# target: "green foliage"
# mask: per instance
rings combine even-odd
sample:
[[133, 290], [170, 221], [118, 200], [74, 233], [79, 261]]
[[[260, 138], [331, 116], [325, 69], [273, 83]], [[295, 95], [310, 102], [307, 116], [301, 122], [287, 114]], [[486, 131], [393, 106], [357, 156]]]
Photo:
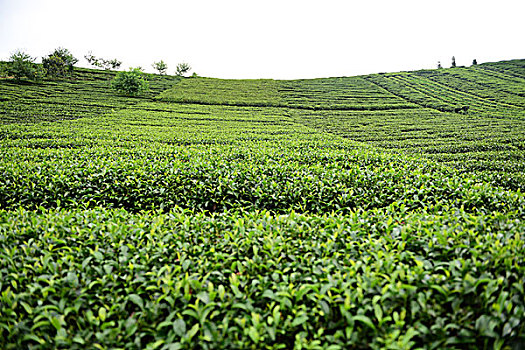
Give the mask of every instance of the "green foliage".
[[21, 51], [18, 51], [10, 56], [9, 61], [5, 67], [5, 72], [8, 76], [12, 76], [18, 81], [24, 79], [40, 81], [44, 77], [45, 71], [42, 67], [34, 63], [35, 58]]
[[46, 71], [48, 76], [55, 77], [64, 77], [68, 75], [69, 71], [65, 63], [62, 58], [54, 55], [50, 55], [50, 56], [46, 58], [42, 58], [42, 63]]
[[153, 66], [154, 69], [158, 71], [160, 75], [165, 75], [167, 71], [168, 67], [166, 63], [162, 60], [158, 62], [154, 62], [152, 66]]
[[91, 51], [89, 51], [84, 57], [88, 63], [92, 65], [93, 66], [97, 66], [97, 64], [98, 58], [97, 58], [93, 55]]
[[[310, 216], [293, 213], [279, 217], [265, 211], [208, 216], [190, 211], [174, 210], [164, 214], [147, 213], [131, 214], [123, 210], [102, 209], [79, 211], [55, 210], [36, 213], [20, 210], [0, 213], [2, 291], [1, 348], [21, 348], [39, 344], [46, 348], [81, 346], [85, 348], [153, 348], [157, 343], [182, 348], [293, 348], [299, 344], [322, 344], [336, 348], [416, 348], [432, 344], [436, 347], [492, 348], [493, 344], [518, 345], [524, 341], [524, 269], [520, 262], [524, 255], [523, 221], [516, 226], [513, 216], [498, 214], [473, 216], [460, 210], [441, 215], [421, 214], [400, 215], [400, 207], [393, 206], [384, 210], [337, 215]], [[498, 235], [478, 233], [479, 226], [488, 229], [498, 227]]]
[[122, 63], [120, 60], [116, 59], [113, 59], [109, 60], [102, 60], [101, 63], [103, 68], [107, 70], [109, 69], [113, 69], [114, 70], [119, 69]]
[[178, 76], [184, 76], [191, 71], [191, 67], [189, 64], [185, 63], [180, 63], [176, 65], [176, 70], [175, 74]]
[[57, 48], [54, 52], [45, 57], [42, 58], [42, 63], [48, 75], [54, 77], [62, 77], [69, 76], [73, 73], [74, 65], [79, 61], [67, 49], [63, 48]]
[[[108, 89], [108, 81], [114, 78], [115, 73], [106, 71], [81, 68], [75, 68], [71, 80], [62, 80], [40, 84], [24, 84], [23, 86], [5, 83], [0, 84], [0, 109], [2, 113], [0, 117], [0, 124], [13, 123], [38, 123], [48, 121], [60, 121], [72, 119], [89, 118], [106, 114], [112, 111], [131, 106], [142, 100], [115, 94], [113, 89]], [[151, 88], [141, 96], [150, 99], [167, 88], [172, 86], [175, 81], [174, 77], [155, 75], [148, 75], [148, 82]]]
[[[116, 95], [104, 87], [114, 72], [74, 69], [75, 80], [20, 85], [1, 80], [0, 88], [0, 349], [44, 348], [209, 349], [219, 348], [294, 349], [410, 349], [415, 348], [508, 349], [524, 347], [525, 335], [525, 198], [522, 192], [494, 185], [485, 165], [504, 183], [520, 184], [525, 148], [523, 59], [473, 67], [341, 78], [289, 81], [257, 80], [182, 79], [156, 101], [151, 98], [174, 84], [174, 77], [148, 75], [152, 91], [135, 98]], [[468, 114], [438, 110], [469, 105]]]
[[[417, 108], [418, 106], [394, 95], [385, 93], [382, 89], [359, 77], [351, 78], [323, 79], [293, 81], [277, 81], [268, 79], [252, 80], [233, 80], [206, 78], [188, 79], [183, 80], [171, 89], [167, 90], [159, 95], [159, 100], [173, 102], [228, 105], [237, 106], [255, 106], [278, 107], [312, 110], [379, 110]], [[362, 90], [357, 96], [350, 95], [355, 90]]]
[[115, 70], [119, 69], [122, 63], [120, 60], [116, 59], [110, 59], [98, 58], [93, 55], [90, 50], [84, 57], [93, 67], [102, 68], [106, 70], [111, 70], [109, 69]]
[[146, 79], [144, 74], [140, 68], [130, 68], [129, 71], [118, 72], [114, 79], [110, 82], [113, 89], [120, 93], [131, 96], [136, 96], [141, 94], [147, 91], [149, 87]]
[[472, 63], [473, 67], [474, 66], [478, 64], [476, 59], [474, 59]]
[[161, 93], [158, 98], [163, 101], [190, 103], [213, 104], [243, 106], [282, 106], [281, 100], [278, 91], [279, 86], [277, 82], [272, 80], [252, 80], [248, 81], [240, 80], [228, 80], [208, 78], [200, 78], [196, 77], [195, 79], [183, 79], [171, 89]]
[[8, 73], [7, 72], [7, 66], [5, 62], [0, 62], [0, 77], [3, 78], [7, 77]]
[[[5, 182], [0, 189], [0, 206], [7, 209], [12, 209], [25, 202], [28, 209], [53, 208], [60, 202], [62, 207], [77, 208], [88, 206], [119, 207], [134, 212], [151, 209], [159, 210], [180, 207], [214, 212], [235, 209], [251, 210], [264, 209], [282, 213], [290, 211], [313, 213], [334, 212], [345, 214], [358, 209], [384, 208], [394, 202], [402, 204], [412, 210], [420, 209], [437, 210], [444, 207], [457, 208], [476, 212], [501, 210], [504, 206], [520, 210], [523, 200], [485, 186], [476, 186], [473, 180], [463, 181], [452, 173], [433, 175], [438, 169], [420, 161], [405, 161], [401, 158], [367, 151], [350, 150], [351, 144], [341, 143], [348, 147], [342, 150], [324, 149], [312, 141], [286, 142], [283, 134], [283, 140], [274, 140], [283, 154], [276, 159], [275, 151], [257, 143], [244, 146], [242, 139], [230, 146], [199, 146], [199, 153], [192, 155], [191, 165], [184, 159], [172, 159], [163, 145], [153, 145], [161, 153], [146, 148], [129, 155], [121, 155], [118, 161], [111, 161], [111, 155], [105, 155], [101, 149], [71, 158], [65, 154], [44, 162], [24, 173], [22, 167], [29, 169], [27, 164], [6, 166], [2, 169]], [[106, 118], [113, 128], [125, 128], [126, 119], [113, 120]], [[121, 133], [109, 136], [109, 140], [119, 137], [129, 138], [139, 130], [129, 128], [129, 135]], [[308, 130], [280, 130], [289, 137]], [[141, 142], [152, 142], [156, 137], [152, 133]], [[373, 174], [361, 169], [365, 165], [376, 170]], [[30, 192], [25, 184], [33, 184], [38, 188]], [[390, 164], [403, 164], [403, 172]], [[493, 197], [499, 198], [499, 202], [486, 201]], [[45, 147], [46, 143], [37, 143], [34, 147]], [[181, 152], [184, 145], [171, 150]], [[246, 116], [250, 111], [244, 111], [238, 116]], [[237, 159], [237, 153], [242, 153], [245, 157]], [[253, 146], [265, 152], [252, 151]], [[470, 195], [474, 188], [478, 196]], [[238, 133], [246, 131], [236, 127]], [[149, 160], [155, 158], [154, 167]], [[67, 147], [58, 143], [55, 147]], [[140, 155], [142, 160], [132, 158]], [[328, 160], [331, 165], [323, 167]], [[156, 184], [162, 184], [161, 191]], [[167, 119], [158, 122], [168, 123]], [[351, 156], [352, 161], [344, 159]]]
[[52, 54], [52, 56], [55, 56], [61, 58], [64, 62], [70, 72], [72, 72], [76, 63], [78, 63], [78, 59], [73, 56], [69, 51], [68, 49], [62, 48], [57, 48]]

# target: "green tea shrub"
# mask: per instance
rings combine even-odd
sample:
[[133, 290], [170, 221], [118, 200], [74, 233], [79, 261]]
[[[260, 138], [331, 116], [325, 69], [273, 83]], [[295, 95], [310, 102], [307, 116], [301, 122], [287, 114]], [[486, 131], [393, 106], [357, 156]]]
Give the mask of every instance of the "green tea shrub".
[[126, 95], [135, 96], [139, 95], [149, 89], [149, 87], [143, 72], [142, 72], [140, 68], [130, 68], [129, 71], [119, 72], [116, 76], [111, 83], [112, 88], [118, 92]]

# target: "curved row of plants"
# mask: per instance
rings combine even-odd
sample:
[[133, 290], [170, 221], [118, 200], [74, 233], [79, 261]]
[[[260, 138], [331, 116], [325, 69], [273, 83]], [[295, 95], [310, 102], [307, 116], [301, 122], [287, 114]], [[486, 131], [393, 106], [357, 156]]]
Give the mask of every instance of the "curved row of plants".
[[343, 150], [315, 147], [311, 142], [263, 152], [253, 152], [258, 146], [225, 145], [198, 147], [189, 152], [176, 146], [168, 146], [161, 152], [157, 150], [114, 153], [101, 149], [85, 150], [81, 153], [74, 151], [40, 152], [46, 156], [14, 163], [14, 158], [21, 160], [19, 154], [13, 152], [13, 157], [6, 157], [0, 165], [0, 208], [15, 209], [21, 206], [28, 209], [61, 207], [70, 208], [83, 208], [95, 206], [122, 208], [133, 211], [179, 207], [212, 211], [223, 211], [236, 208], [285, 212], [292, 209], [301, 212], [320, 213], [333, 211], [347, 213], [355, 210], [385, 207], [395, 202], [402, 203], [411, 209], [433, 208], [437, 210], [452, 207], [484, 212], [517, 210], [522, 214], [524, 201], [522, 196], [486, 185], [417, 159], [412, 160], [393, 155], [377, 153], [368, 149]]

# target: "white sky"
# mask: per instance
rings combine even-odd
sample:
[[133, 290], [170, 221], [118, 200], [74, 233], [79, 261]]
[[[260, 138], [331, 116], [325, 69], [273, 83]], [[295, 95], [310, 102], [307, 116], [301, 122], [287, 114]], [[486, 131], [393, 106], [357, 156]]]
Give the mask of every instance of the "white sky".
[[223, 78], [267, 78], [284, 79], [347, 76], [371, 73], [434, 68], [439, 60], [445, 68], [449, 66], [453, 55], [458, 65], [470, 65], [473, 59], [483, 62], [525, 58], [525, 0], [356, 0], [185, 0], [88, 0], [0, 0], [0, 60], [7, 60], [10, 54], [19, 49], [39, 58], [48, 54], [59, 46], [67, 48], [80, 60], [79, 65], [88, 66], [83, 56], [90, 50], [97, 57], [121, 59], [124, 67], [140, 66], [153, 73], [151, 63], [162, 59], [167, 63], [169, 73], [173, 73], [177, 62], [188, 62], [199, 75]]

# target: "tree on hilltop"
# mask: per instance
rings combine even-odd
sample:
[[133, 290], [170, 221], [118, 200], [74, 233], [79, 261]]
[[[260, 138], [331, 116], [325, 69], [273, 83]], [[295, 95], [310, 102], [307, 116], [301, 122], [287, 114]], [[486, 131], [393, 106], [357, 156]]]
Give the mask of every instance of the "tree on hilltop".
[[455, 68], [456, 66], [455, 56], [452, 56], [452, 59], [451, 68]]
[[474, 59], [472, 63], [472, 65], [477, 65], [478, 64], [476, 59]]
[[437, 69], [442, 69], [442, 66], [440, 61], [438, 61], [437, 65]]
[[179, 63], [176, 68], [176, 75], [179, 76], [184, 76], [191, 70], [191, 66], [189, 64], [185, 63]]
[[25, 78], [29, 80], [34, 80], [38, 81], [42, 79], [45, 75], [45, 69], [41, 66], [34, 63], [35, 59], [37, 59], [21, 51], [17, 51], [11, 55], [7, 63], [4, 68], [5, 72], [3, 73], [8, 76], [12, 76], [17, 82]]
[[93, 55], [91, 51], [90, 52], [84, 56], [84, 57], [88, 63], [92, 65], [94, 67], [101, 68], [105, 70], [109, 70], [111, 69], [116, 70], [121, 67], [122, 61], [119, 60], [115, 58], [116, 59], [107, 59], [96, 57]]
[[46, 70], [48, 75], [56, 77], [62, 76], [63, 77], [69, 75], [73, 72], [74, 66], [79, 60], [73, 56], [71, 52], [67, 49], [60, 47], [46, 57], [42, 57], [42, 62], [43, 66]]
[[167, 71], [168, 67], [166, 63], [162, 60], [158, 61], [160, 62], [154, 62], [152, 65], [153, 68], [158, 71], [160, 75], [165, 75]]

